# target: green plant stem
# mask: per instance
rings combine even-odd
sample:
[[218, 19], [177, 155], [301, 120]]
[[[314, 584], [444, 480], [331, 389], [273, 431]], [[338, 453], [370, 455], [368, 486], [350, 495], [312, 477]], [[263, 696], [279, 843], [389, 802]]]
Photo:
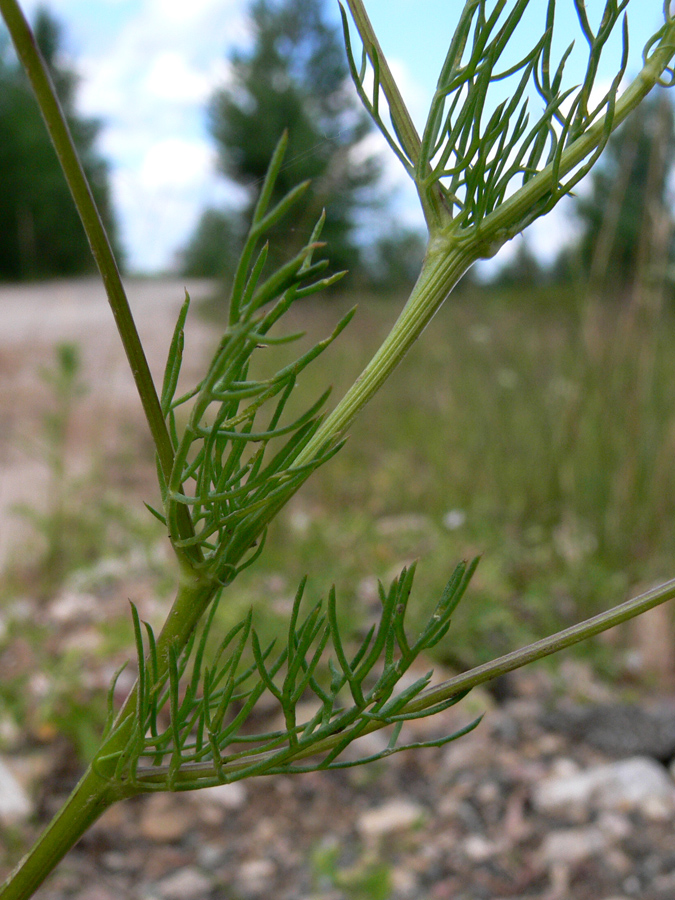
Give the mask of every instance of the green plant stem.
[[421, 140], [380, 45], [362, 0], [346, 0], [349, 9], [371, 63], [379, 72], [381, 86], [385, 96], [404, 151], [412, 162], [416, 164], [421, 147]]
[[[138, 793], [138, 789], [112, 780], [116, 763], [113, 759], [87, 769], [71, 795], [26, 856], [0, 889], [0, 900], [27, 900], [99, 816], [114, 803]], [[175, 614], [170, 614], [157, 640], [160, 679], [166, 672], [168, 667], [169, 646], [183, 647], [199, 617], [219, 588], [194, 580], [181, 583], [174, 606]], [[124, 750], [136, 724], [137, 686], [134, 686], [118, 715], [110, 736], [99, 749], [99, 755], [109, 755]]]
[[69, 798], [30, 852], [10, 875], [0, 890], [1, 900], [28, 900], [62, 859], [96, 820], [115, 802], [120, 799], [119, 794], [110, 791], [106, 782], [89, 769], [82, 778]]
[[[465, 672], [423, 692], [400, 711], [407, 713], [421, 712], [472, 688], [579, 643], [627, 621], [663, 603], [675, 598], [675, 578], [610, 610], [527, 646]], [[213, 767], [206, 763], [186, 763], [176, 775], [175, 790], [187, 790], [219, 784], [220, 780]], [[296, 761], [330, 751], [342, 741], [342, 735], [336, 733], [297, 753], [289, 750], [284, 762]], [[137, 772], [139, 783], [148, 785], [148, 791], [155, 784], [165, 782], [169, 767], [161, 766], [144, 771], [139, 768]], [[252, 760], [245, 758], [222, 767], [226, 777], [236, 781], [238, 771], [250, 766]], [[366, 735], [385, 726], [375, 720], [360, 732]], [[265, 755], [256, 758], [260, 762]]]
[[[362, 0], [346, 0], [349, 9], [371, 63], [378, 70], [380, 83], [388, 104], [391, 118], [405, 153], [416, 167], [421, 149], [421, 140], [382, 50]], [[442, 192], [435, 184], [431, 191], [419, 191], [419, 196], [429, 228], [440, 224], [447, 219], [448, 211]]]
[[381, 387], [401, 361], [424, 330], [462, 276], [478, 257], [469, 248], [460, 246], [453, 240], [442, 235], [431, 238], [420, 275], [405, 306], [387, 337], [361, 374], [322, 425], [296, 462], [297, 466], [307, 463], [328, 444], [342, 436], [355, 417]]
[[[605, 139], [606, 115], [563, 152], [557, 172], [552, 164], [548, 165], [482, 221], [476, 229], [468, 229], [466, 233], [442, 216], [427, 218], [430, 228], [429, 245], [420, 276], [401, 314], [384, 342], [358, 379], [332, 412], [298, 460], [298, 465], [307, 462], [328, 443], [342, 436], [353, 419], [379, 389], [419, 336], [462, 276], [477, 259], [491, 257], [504, 243], [528, 225], [531, 211], [558, 187], [559, 179], [573, 172]], [[675, 52], [675, 19], [666, 26], [663, 36], [638, 75], [617, 102], [612, 119], [612, 131], [620, 125], [656, 85]], [[389, 69], [380, 61], [380, 79], [398, 128], [406, 145], [406, 151], [415, 154], [419, 148], [419, 138]], [[361, 0], [346, 0], [367, 50], [375, 46], [378, 59], [384, 58]]]
[[[48, 71], [26, 18], [16, 0], [0, 0], [0, 9], [18, 56], [27, 74], [86, 233], [94, 257], [102, 279], [119, 334], [127, 356], [165, 479], [169, 479], [173, 464], [174, 452], [151, 374], [110, 243], [77, 152], [64, 114]], [[192, 536], [193, 530], [188, 508], [180, 510], [182, 538]]]

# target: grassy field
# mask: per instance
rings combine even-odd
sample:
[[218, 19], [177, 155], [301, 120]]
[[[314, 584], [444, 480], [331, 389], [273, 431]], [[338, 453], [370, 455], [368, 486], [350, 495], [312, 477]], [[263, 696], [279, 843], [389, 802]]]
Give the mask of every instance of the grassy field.
[[[449, 662], [476, 662], [599, 610], [654, 581], [672, 576], [675, 476], [672, 463], [675, 434], [675, 343], [670, 315], [607, 302], [590, 304], [570, 291], [542, 288], [527, 295], [468, 288], [445, 306], [387, 386], [353, 426], [349, 442], [334, 461], [310, 481], [275, 526], [262, 566], [239, 587], [253, 599], [268, 583], [287, 591], [307, 571], [318, 593], [335, 580], [355, 622], [375, 599], [374, 578], [388, 579], [405, 563], [419, 557], [417, 592], [420, 611], [433, 603], [458, 557], [483, 556], [471, 592], [441, 653]], [[340, 394], [380, 340], [399, 305], [384, 301], [365, 304], [350, 328], [309, 381], [313, 392], [326, 381]], [[298, 313], [313, 337], [326, 330], [333, 313], [326, 307]]]
[[[438, 651], [439, 661], [456, 668], [482, 661], [616, 603], [656, 581], [675, 575], [673, 523], [675, 510], [675, 335], [672, 312], [596, 300], [555, 288], [519, 293], [467, 287], [445, 306], [391, 380], [354, 425], [343, 451], [306, 484], [273, 525], [263, 557], [231, 588], [225, 619], [239, 618], [252, 603], [260, 632], [271, 637], [285, 622], [299, 580], [309, 573], [307, 599], [317, 599], [335, 582], [345, 624], [360, 634], [378, 611], [377, 578], [387, 582], [415, 558], [420, 560], [410, 619], [429, 613], [457, 560], [480, 554], [482, 559], [468, 595]], [[105, 498], [98, 520], [77, 521], [77, 486], [68, 492], [68, 527], [55, 529], [74, 543], [58, 549], [63, 569], [55, 585], [49, 547], [36, 564], [6, 573], [2, 592], [8, 608], [32, 589], [46, 610], [65, 584], [114, 598], [103, 620], [86, 621], [86, 627], [100, 637], [77, 642], [67, 628], [55, 634], [50, 616], [8, 624], [4, 646], [17, 639], [51, 671], [50, 689], [32, 700], [30, 665], [14, 674], [0, 653], [5, 704], [38, 735], [65, 727], [86, 756], [103, 709], [105, 672], [128, 654], [132, 645], [127, 599], [132, 598], [157, 625], [169, 601], [170, 582], [155, 549], [162, 544], [161, 528], [144, 519], [139, 497], [153, 502], [147, 441], [125, 446], [124, 465], [98, 465], [94, 479], [84, 480], [91, 517], [93, 483]], [[350, 385], [391, 324], [401, 304], [391, 300], [362, 301], [354, 322], [297, 387], [299, 405], [332, 383], [336, 399]], [[297, 307], [287, 326], [307, 330], [307, 341], [327, 334], [354, 298], [340, 297], [332, 301]], [[74, 571], [82, 562], [82, 541], [101, 531], [100, 558], [122, 555], [117, 569], [99, 565], [103, 580]], [[610, 674], [620, 674], [622, 658], [615, 645], [596, 643], [585, 652]], [[135, 484], [136, 507], [132, 514], [121, 513], [114, 472]], [[73, 689], [73, 673], [90, 666], [103, 673]], [[123, 554], [135, 546], [131, 578]], [[134, 481], [132, 464], [146, 473]], [[89, 546], [86, 565], [97, 563]]]

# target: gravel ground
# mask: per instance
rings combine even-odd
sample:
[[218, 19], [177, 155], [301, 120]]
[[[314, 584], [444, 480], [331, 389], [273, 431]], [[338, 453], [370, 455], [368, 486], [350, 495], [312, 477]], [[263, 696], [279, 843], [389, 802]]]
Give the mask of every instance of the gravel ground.
[[[36, 417], [43, 412], [48, 395], [40, 376], [41, 367], [52, 365], [54, 348], [61, 342], [76, 342], [82, 357], [82, 373], [88, 396], [79, 406], [77, 415], [81, 437], [75, 436], [76, 452], [75, 465], [91, 453], [91, 427], [85, 424], [95, 419], [95, 445], [99, 451], [108, 443], [119, 440], [120, 421], [129, 427], [142, 420], [135, 388], [100, 281], [88, 280], [64, 281], [33, 285], [0, 286], [0, 510], [0, 567], [26, 534], [19, 521], [9, 514], [12, 507], [21, 502], [40, 508], [48, 479], [44, 464], [25, 448], [36, 428]], [[212, 293], [212, 283], [204, 281], [170, 281], [140, 280], [127, 283], [128, 296], [155, 381], [161, 383], [164, 363], [178, 311], [184, 299], [186, 286], [194, 302]], [[186, 357], [199, 358], [199, 349], [213, 343], [212, 329], [195, 315], [191, 320]]]
[[[598, 748], [598, 733], [580, 734], [578, 720], [584, 705], [561, 708], [541, 671], [535, 671], [516, 680], [514, 698], [497, 708], [485, 693], [434, 719], [417, 723], [410, 736], [434, 737], [467, 722], [479, 708], [487, 711], [484, 721], [474, 732], [443, 749], [402, 754], [377, 765], [338, 772], [264, 779], [178, 796], [163, 794], [128, 802], [111, 809], [68, 857], [40, 893], [43, 900], [133, 898], [139, 900], [227, 900], [274, 897], [278, 900], [385, 900], [496, 900], [500, 898], [537, 898], [541, 900], [670, 900], [675, 894], [675, 784], [666, 765], [649, 754], [648, 728], [635, 735], [630, 758], [610, 751], [622, 745], [625, 718], [636, 711], [608, 699], [592, 707], [594, 724], [605, 722], [604, 750]], [[50, 770], [38, 779], [34, 791], [42, 816], [55, 808], [72, 773], [65, 758], [50, 751]], [[673, 717], [673, 708], [657, 704], [645, 712], [658, 734]], [[566, 677], [593, 686], [586, 669], [568, 663]], [[675, 741], [666, 750], [673, 757]]]

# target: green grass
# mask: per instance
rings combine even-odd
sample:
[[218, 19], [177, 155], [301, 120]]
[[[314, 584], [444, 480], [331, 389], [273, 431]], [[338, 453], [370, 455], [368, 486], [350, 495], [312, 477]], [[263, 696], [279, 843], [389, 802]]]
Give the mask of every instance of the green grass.
[[[242, 575], [235, 593], [285, 611], [283, 599], [306, 571], [313, 574], [309, 589], [319, 596], [335, 580], [352, 621], [368, 616], [369, 576], [387, 578], [410, 559], [421, 558], [416, 584], [421, 616], [438, 594], [457, 558], [483, 554], [471, 590], [439, 652], [461, 663], [479, 661], [607, 607], [650, 582], [672, 576], [675, 470], [671, 463], [675, 438], [675, 343], [671, 310], [656, 317], [637, 316], [610, 301], [592, 307], [571, 289], [543, 288], [529, 294], [469, 287], [444, 307], [407, 359], [350, 430], [350, 441], [333, 461], [313, 477], [273, 525], [265, 554], [252, 575]], [[367, 301], [344, 336], [326, 354], [320, 371], [298, 386], [299, 395], [333, 383], [338, 397], [382, 338], [399, 305], [393, 302]], [[353, 301], [352, 297], [331, 304], [300, 306], [290, 327], [304, 327], [312, 341], [328, 330], [330, 322]]]

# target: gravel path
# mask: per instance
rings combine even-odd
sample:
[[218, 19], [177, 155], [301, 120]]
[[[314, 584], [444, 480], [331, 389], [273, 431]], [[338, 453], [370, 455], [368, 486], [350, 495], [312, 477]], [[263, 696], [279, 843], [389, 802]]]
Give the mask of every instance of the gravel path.
[[[626, 758], [598, 749], [574, 731], [553, 729], [541, 709], [556, 699], [540, 678], [520, 678], [521, 695], [496, 709], [485, 694], [432, 720], [418, 722], [407, 737], [436, 737], [467, 722], [479, 708], [488, 713], [475, 732], [443, 749], [401, 754], [379, 764], [338, 772], [256, 780], [178, 796], [162, 794], [121, 804], [109, 811], [66, 859], [39, 895], [44, 900], [292, 900], [561, 900], [672, 900], [675, 890], [675, 783], [664, 765], [644, 753]], [[62, 799], [64, 768], [53, 767], [38, 793], [50, 797], [43, 814]], [[605, 718], [611, 724], [614, 709], [626, 716], [626, 707], [605, 702], [596, 708], [595, 721]], [[589, 681], [587, 672], [571, 665], [565, 677]], [[372, 752], [378, 739], [375, 734], [361, 751]], [[657, 705], [653, 715], [658, 719], [664, 708]]]

